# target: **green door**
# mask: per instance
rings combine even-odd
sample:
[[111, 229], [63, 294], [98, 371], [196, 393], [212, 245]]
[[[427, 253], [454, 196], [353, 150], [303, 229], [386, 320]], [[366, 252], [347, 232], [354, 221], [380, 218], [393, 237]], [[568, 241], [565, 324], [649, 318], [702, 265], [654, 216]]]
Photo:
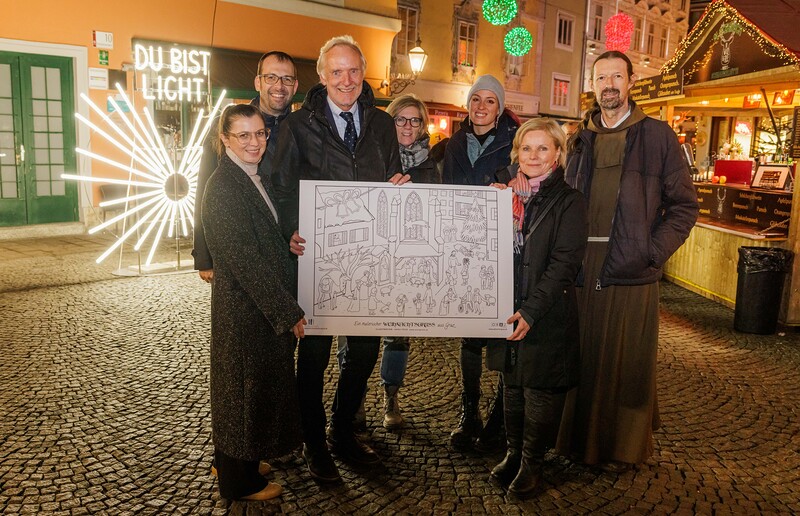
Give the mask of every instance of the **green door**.
[[13, 226], [54, 222], [78, 221], [78, 201], [76, 184], [60, 179], [63, 171], [76, 172], [73, 82], [71, 58], [0, 52], [0, 226]]

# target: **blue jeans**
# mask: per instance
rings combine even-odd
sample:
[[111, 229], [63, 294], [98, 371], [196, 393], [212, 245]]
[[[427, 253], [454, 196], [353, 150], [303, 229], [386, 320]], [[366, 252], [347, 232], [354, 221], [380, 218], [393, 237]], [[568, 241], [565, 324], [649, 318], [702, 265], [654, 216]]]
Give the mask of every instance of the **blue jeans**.
[[408, 337], [383, 337], [383, 353], [380, 370], [381, 374], [381, 383], [385, 386], [402, 386], [408, 362], [410, 345]]
[[[383, 353], [380, 370], [381, 374], [381, 384], [385, 386], [402, 386], [407, 367], [410, 347], [409, 339], [406, 337], [383, 337]], [[340, 368], [348, 351], [347, 338], [340, 336], [338, 340], [337, 362], [338, 361]]]

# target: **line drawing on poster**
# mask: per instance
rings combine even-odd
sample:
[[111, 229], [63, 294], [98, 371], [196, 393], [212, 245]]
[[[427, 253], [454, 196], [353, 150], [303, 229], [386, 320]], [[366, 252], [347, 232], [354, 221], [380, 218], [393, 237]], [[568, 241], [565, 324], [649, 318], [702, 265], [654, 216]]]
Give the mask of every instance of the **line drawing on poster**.
[[388, 317], [397, 318], [495, 320], [511, 315], [499, 312], [498, 202], [501, 192], [493, 188], [419, 184], [407, 184], [399, 187], [388, 184], [319, 182], [313, 184], [314, 211], [313, 224], [313, 247], [306, 250], [313, 252], [313, 271], [310, 278], [301, 267], [301, 290], [309, 291], [302, 284], [310, 279], [313, 288], [313, 306], [306, 318], [333, 317]]

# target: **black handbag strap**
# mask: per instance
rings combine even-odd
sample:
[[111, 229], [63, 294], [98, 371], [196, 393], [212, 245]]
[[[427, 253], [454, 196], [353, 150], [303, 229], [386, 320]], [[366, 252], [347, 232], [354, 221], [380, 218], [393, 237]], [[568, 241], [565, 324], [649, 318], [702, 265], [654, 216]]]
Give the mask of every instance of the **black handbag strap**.
[[537, 210], [535, 221], [533, 221], [525, 235], [525, 239], [527, 240], [542, 221], [545, 215], [553, 208], [555, 204], [569, 193], [569, 188], [565, 188], [557, 194], [549, 198], [546, 203]]

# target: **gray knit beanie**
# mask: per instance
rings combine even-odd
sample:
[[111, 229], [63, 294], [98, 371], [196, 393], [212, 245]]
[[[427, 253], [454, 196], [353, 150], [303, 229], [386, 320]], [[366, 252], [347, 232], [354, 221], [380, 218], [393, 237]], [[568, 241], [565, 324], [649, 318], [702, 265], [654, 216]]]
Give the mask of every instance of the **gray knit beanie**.
[[467, 99], [467, 105], [469, 105], [469, 101], [475, 92], [482, 90], [487, 90], [492, 91], [496, 95], [499, 102], [499, 113], [503, 113], [505, 105], [505, 94], [503, 86], [494, 76], [486, 74], [479, 77], [472, 86], [469, 91]]

